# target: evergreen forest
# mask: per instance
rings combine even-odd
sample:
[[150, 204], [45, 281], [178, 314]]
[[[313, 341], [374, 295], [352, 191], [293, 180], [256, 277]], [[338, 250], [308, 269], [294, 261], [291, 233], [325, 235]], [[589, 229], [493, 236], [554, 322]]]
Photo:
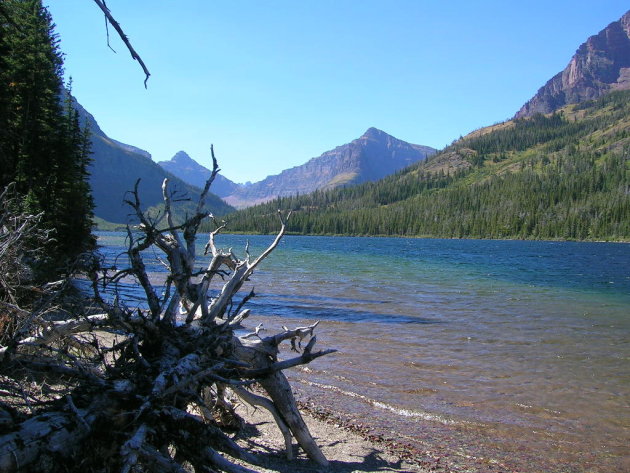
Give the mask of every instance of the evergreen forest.
[[19, 196], [19, 211], [33, 215], [41, 215], [42, 224], [52, 238], [44, 252], [47, 266], [55, 271], [84, 250], [90, 249], [94, 243], [91, 233], [93, 204], [87, 179], [90, 159], [90, 143], [88, 133], [80, 127], [78, 115], [63, 84], [63, 61], [51, 17], [39, 0], [3, 0], [0, 5], [0, 190], [11, 184], [13, 192]]
[[288, 230], [295, 234], [330, 235], [363, 235], [462, 238], [606, 240], [630, 240], [630, 90], [608, 94], [595, 101], [568, 106], [552, 114], [513, 120], [478, 130], [458, 140], [425, 162], [408, 168], [378, 182], [279, 199], [231, 214], [226, 219], [232, 232], [272, 233], [277, 224], [277, 210], [293, 211]]

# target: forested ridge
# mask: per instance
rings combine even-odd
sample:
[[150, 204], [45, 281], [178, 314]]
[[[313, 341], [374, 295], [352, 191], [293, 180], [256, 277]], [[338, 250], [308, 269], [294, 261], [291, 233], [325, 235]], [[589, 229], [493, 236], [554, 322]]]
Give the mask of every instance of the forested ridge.
[[268, 233], [273, 231], [277, 209], [294, 210], [287, 231], [299, 234], [422, 236], [454, 238], [511, 238], [536, 239], [630, 240], [630, 91], [609, 93], [596, 101], [568, 106], [552, 114], [514, 120], [480, 130], [458, 140], [424, 163], [413, 166], [378, 182], [280, 199], [232, 214], [227, 217], [231, 231]]

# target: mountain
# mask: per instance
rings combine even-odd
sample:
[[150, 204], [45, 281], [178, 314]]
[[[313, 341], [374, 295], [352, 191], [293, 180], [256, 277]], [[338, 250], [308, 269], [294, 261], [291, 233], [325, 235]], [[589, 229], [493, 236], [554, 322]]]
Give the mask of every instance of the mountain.
[[512, 120], [471, 133], [425, 161], [379, 181], [356, 186], [291, 197], [245, 209], [228, 216], [231, 230], [270, 233], [278, 228], [276, 209], [293, 210], [287, 231], [302, 234], [389, 235], [459, 238], [524, 238], [533, 239], [630, 240], [630, 91], [614, 91], [592, 101], [564, 106], [555, 113]]
[[[167, 171], [183, 180], [183, 181], [200, 188], [204, 187], [205, 183], [211, 174], [211, 171], [191, 158], [185, 151], [178, 151], [169, 161], [159, 161], [157, 164]], [[242, 186], [231, 181], [218, 173], [212, 185], [212, 189], [213, 193], [221, 197], [225, 197], [234, 193]]]
[[[149, 153], [133, 146], [122, 143], [108, 137], [101, 129], [92, 115], [88, 112], [75, 100], [74, 105], [78, 112], [83, 126], [88, 126], [91, 132], [92, 150], [92, 163], [90, 167], [90, 183], [95, 204], [95, 216], [109, 222], [127, 223], [130, 212], [130, 207], [122, 202], [126, 193], [133, 189], [137, 178], [141, 179], [139, 187], [141, 201], [144, 209], [160, 205], [162, 201], [162, 193], [161, 186], [164, 178], [169, 178], [171, 190], [175, 190], [195, 200], [199, 196], [200, 190], [166, 171], [152, 161]], [[216, 215], [222, 215], [234, 209], [215, 195], [208, 195], [207, 208]]]
[[293, 210], [287, 231], [302, 234], [387, 235], [459, 238], [503, 238], [605, 240], [630, 241], [630, 89], [630, 50], [628, 46], [630, 12], [581, 46], [566, 70], [553, 78], [519, 111], [514, 119], [475, 131], [422, 162], [381, 180], [352, 187], [290, 197], [242, 210], [228, 217], [233, 231], [271, 233], [277, 228], [276, 209]]
[[630, 10], [621, 19], [610, 24], [596, 35], [590, 37], [578, 49], [566, 68], [548, 81], [516, 114], [514, 118], [519, 118], [531, 116], [537, 113], [548, 113], [554, 111], [567, 104], [578, 103], [599, 97], [611, 91], [630, 89]]
[[329, 189], [337, 187], [357, 184], [382, 178], [416, 162], [425, 159], [437, 151], [431, 147], [411, 144], [395, 138], [376, 128], [369, 128], [362, 136], [349, 143], [326, 152], [302, 165], [283, 171], [277, 175], [270, 176], [261, 181], [249, 185], [237, 187], [233, 193], [224, 197], [225, 201], [238, 208], [242, 208], [281, 197], [308, 193], [318, 189]]

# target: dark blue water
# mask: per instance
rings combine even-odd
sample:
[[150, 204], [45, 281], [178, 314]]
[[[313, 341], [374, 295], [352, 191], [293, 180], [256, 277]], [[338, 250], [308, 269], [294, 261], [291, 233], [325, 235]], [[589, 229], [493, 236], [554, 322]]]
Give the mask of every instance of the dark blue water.
[[[319, 319], [318, 345], [340, 349], [338, 354], [319, 359], [291, 375], [300, 393], [358, 420], [368, 418], [373, 425], [417, 445], [435, 449], [440, 445], [450, 454], [452, 463], [489, 462], [518, 471], [630, 471], [630, 245], [601, 243], [318, 237], [287, 237], [254, 275], [244, 294], [253, 286], [258, 296], [250, 302], [252, 328], [262, 321], [271, 333], [284, 325], [303, 325]], [[273, 237], [225, 235], [217, 243], [241, 255], [247, 239], [255, 256]], [[122, 249], [123, 237], [118, 234], [100, 234], [99, 241], [110, 262]], [[157, 282], [162, 269], [156, 254], [148, 253]], [[123, 286], [131, 304], [136, 303], [137, 287]], [[455, 454], [466, 446], [466, 454]]]

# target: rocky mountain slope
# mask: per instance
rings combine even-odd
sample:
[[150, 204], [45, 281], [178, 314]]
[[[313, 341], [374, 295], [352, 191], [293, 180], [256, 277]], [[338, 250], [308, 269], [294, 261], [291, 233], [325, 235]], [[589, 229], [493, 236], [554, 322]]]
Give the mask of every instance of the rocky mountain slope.
[[[115, 223], [127, 223], [130, 208], [123, 202], [126, 192], [133, 189], [137, 178], [141, 179], [139, 189], [144, 209], [158, 205], [162, 202], [161, 186], [165, 177], [169, 177], [171, 189], [194, 198], [199, 195], [200, 190], [166, 171], [152, 161], [149, 153], [133, 146], [124, 144], [110, 138], [102, 131], [94, 117], [75, 101], [75, 106], [79, 112], [82, 123], [90, 128], [92, 135], [92, 163], [90, 167], [90, 183], [95, 204], [95, 216], [104, 220]], [[234, 210], [215, 195], [209, 195], [207, 202], [209, 210], [218, 216]]]
[[567, 104], [578, 103], [599, 97], [611, 91], [630, 89], [630, 10], [621, 19], [610, 24], [596, 35], [590, 37], [578, 49], [566, 68], [557, 74], [538, 90], [537, 94], [524, 105], [517, 113], [515, 118], [519, 118], [531, 116], [536, 113], [548, 113], [554, 111]]
[[232, 193], [222, 197], [231, 205], [241, 208], [271, 200], [279, 197], [308, 193], [318, 189], [329, 189], [341, 186], [352, 185], [380, 179], [414, 163], [425, 159], [437, 151], [431, 147], [406, 143], [375, 128], [370, 128], [358, 139], [326, 152], [302, 165], [284, 171], [277, 175], [270, 176], [261, 181], [245, 186], [240, 186]]

